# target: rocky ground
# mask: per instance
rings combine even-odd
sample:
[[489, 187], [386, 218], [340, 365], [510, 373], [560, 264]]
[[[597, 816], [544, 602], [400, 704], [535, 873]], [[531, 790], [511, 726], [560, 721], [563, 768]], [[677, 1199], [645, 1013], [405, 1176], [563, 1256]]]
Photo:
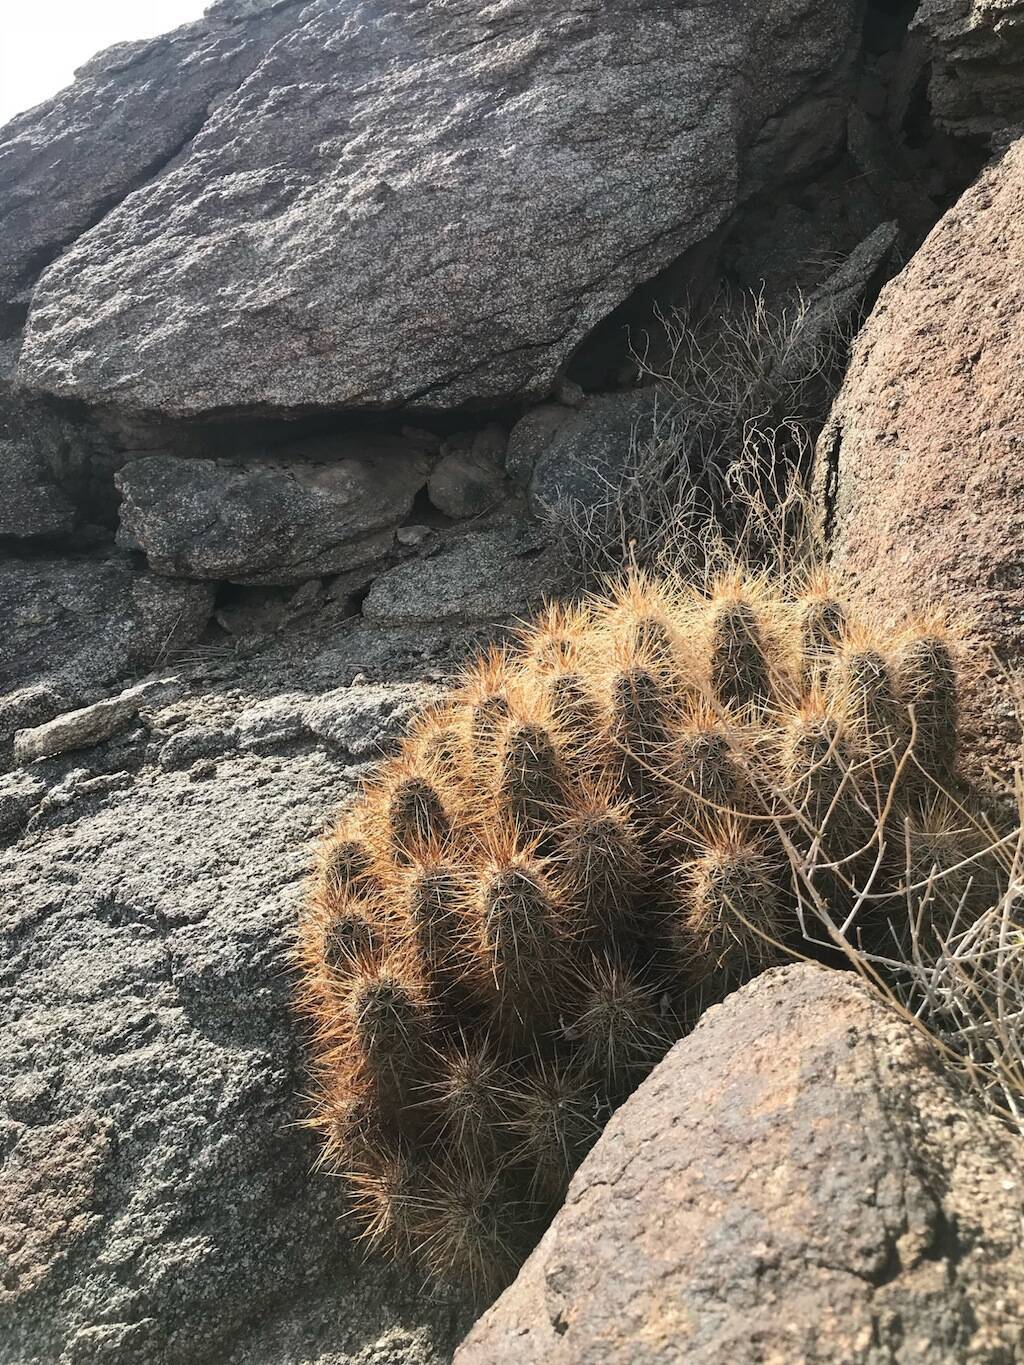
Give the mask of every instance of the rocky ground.
[[[774, 366], [762, 418], [786, 420], [785, 397], [810, 367], [818, 384], [816, 490], [833, 554], [861, 595], [892, 613], [946, 604], [967, 627], [975, 656], [1020, 664], [1023, 606], [1020, 394], [1021, 21], [1006, 1], [644, 2], [220, 0], [194, 25], [97, 56], [66, 91], [0, 131], [0, 1359], [8, 1365], [442, 1365], [470, 1324], [470, 1309], [360, 1256], [303, 1128], [304, 1040], [290, 1008], [289, 951], [312, 839], [372, 762], [471, 649], [567, 581], [551, 532], [598, 510], [638, 444], [655, 439], [662, 386], [636, 386], [656, 311], [755, 290], [776, 317], [807, 301], [800, 339]], [[1009, 1328], [1023, 1281], [1007, 1220], [1019, 1216], [1018, 1153], [986, 1126], [971, 1157], [968, 1107], [898, 1027], [849, 982], [793, 971], [752, 987], [686, 1039], [614, 1122], [525, 1273], [462, 1348], [468, 1362], [765, 1359], [1010, 1362], [1024, 1354]], [[983, 667], [969, 702], [972, 772], [1005, 783], [1019, 752], [1012, 681]], [[629, 1298], [671, 1283], [638, 1355]], [[830, 417], [828, 365], [870, 312]]]
[[304, 1082], [302, 1040], [290, 1008], [289, 949], [312, 839], [412, 708], [434, 694], [459, 642], [442, 631], [387, 631], [343, 621], [330, 638], [300, 633], [256, 657], [178, 661], [121, 732], [104, 744], [16, 769], [0, 799], [8, 827], [0, 867], [4, 907], [2, 1069], [5, 1095], [0, 1358], [29, 1361], [156, 1361], [288, 1360], [433, 1361], [448, 1357], [458, 1320], [458, 1305], [429, 1302], [410, 1284], [378, 1267], [366, 1268], [339, 1226], [340, 1200], [328, 1180], [309, 1177], [315, 1151], [300, 1128]]

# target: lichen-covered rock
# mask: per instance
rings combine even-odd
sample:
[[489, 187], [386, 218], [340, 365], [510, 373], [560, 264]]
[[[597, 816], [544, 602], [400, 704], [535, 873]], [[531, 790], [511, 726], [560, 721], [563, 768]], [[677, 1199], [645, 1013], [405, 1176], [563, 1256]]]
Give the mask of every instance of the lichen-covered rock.
[[147, 455], [126, 465], [115, 477], [122, 497], [118, 543], [144, 552], [151, 567], [161, 574], [256, 584], [292, 584], [382, 561], [394, 546], [394, 530], [410, 513], [417, 492], [425, 486], [430, 466], [425, 450], [395, 435], [327, 438], [272, 457], [244, 460], [183, 459], [164, 455]]
[[714, 1008], [618, 1111], [573, 1181], [565, 1206], [512, 1286], [472, 1331], [456, 1355], [456, 1365], [748, 1365], [767, 1361], [867, 1365], [896, 1361], [927, 1365], [998, 1365], [1024, 1352], [1024, 1263], [1019, 1232], [1024, 1203], [1021, 1141], [979, 1113], [920, 1035], [851, 977], [811, 965], [776, 968]]
[[963, 623], [978, 647], [979, 679], [966, 700], [962, 751], [967, 769], [976, 777], [986, 762], [1005, 776], [1020, 757], [1020, 726], [1011, 686], [986, 653], [991, 649], [1010, 667], [1024, 661], [1024, 407], [1019, 394], [1024, 352], [1024, 143], [1018, 141], [942, 219], [899, 277], [887, 285], [854, 347], [850, 368], [818, 447], [818, 475], [836, 567], [848, 576], [855, 594], [896, 615], [908, 608], [942, 608]]
[[[511, 0], [489, 5], [453, 0], [321, 0], [269, 12], [230, 28], [242, 50], [223, 96], [161, 142], [150, 163], [195, 134], [169, 169], [123, 199], [130, 175], [107, 188], [120, 202], [46, 270], [34, 293], [20, 370], [28, 384], [63, 396], [180, 416], [231, 410], [415, 405], [438, 408], [545, 394], [577, 344], [635, 288], [718, 228], [741, 202], [770, 185], [807, 174], [840, 144], [861, 11], [855, 0], [769, 0], [755, 7], [719, 0], [695, 6], [652, 0]], [[173, 57], [205, 69], [193, 47], [222, 61], [221, 38], [185, 32], [158, 49], [133, 50], [120, 93], [111, 59], [87, 129], [100, 128], [109, 103], [134, 105], [135, 62], [155, 62], [146, 124], [167, 122], [152, 105], [180, 82]], [[59, 188], [12, 167], [3, 177], [41, 218], [54, 201], [71, 218]], [[74, 178], [88, 177], [91, 153], [80, 139]], [[252, 61], [272, 24], [288, 31]], [[54, 134], [28, 124], [20, 136], [46, 144]]]

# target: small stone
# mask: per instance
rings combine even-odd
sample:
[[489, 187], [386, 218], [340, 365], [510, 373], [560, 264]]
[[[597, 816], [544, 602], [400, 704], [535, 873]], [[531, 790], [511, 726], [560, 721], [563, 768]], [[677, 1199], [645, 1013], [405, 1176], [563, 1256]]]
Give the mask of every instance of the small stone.
[[14, 742], [15, 763], [24, 764], [43, 758], [100, 744], [132, 725], [144, 705], [153, 706], [180, 696], [185, 687], [175, 678], [145, 682], [126, 690], [117, 696], [62, 715], [38, 727], [16, 731]]
[[420, 545], [429, 538], [431, 532], [429, 527], [418, 524], [399, 527], [395, 535], [400, 545], [407, 547], [415, 547]]
[[428, 495], [433, 506], [446, 515], [458, 520], [484, 515], [498, 506], [505, 496], [505, 481], [500, 467], [488, 458], [477, 455], [475, 451], [466, 452], [456, 449], [444, 455], [432, 472], [427, 485]]

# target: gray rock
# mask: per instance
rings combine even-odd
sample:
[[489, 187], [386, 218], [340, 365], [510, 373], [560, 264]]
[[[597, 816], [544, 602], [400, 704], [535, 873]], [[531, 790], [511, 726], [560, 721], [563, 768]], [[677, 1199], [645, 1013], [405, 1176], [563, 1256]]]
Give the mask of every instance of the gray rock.
[[174, 735], [162, 745], [158, 752], [157, 760], [160, 767], [171, 770], [190, 768], [197, 761], [218, 757], [236, 747], [234, 731], [211, 727], [189, 726]]
[[244, 640], [265, 638], [280, 630], [290, 618], [287, 603], [271, 589], [251, 589], [252, 599], [235, 600], [218, 606], [215, 615], [216, 622], [230, 634]]
[[18, 730], [14, 737], [14, 758], [16, 763], [24, 765], [39, 759], [98, 745], [130, 726], [143, 708], [175, 699], [183, 693], [185, 686], [176, 679], [154, 679], [133, 686], [116, 696], [58, 716], [38, 727]]
[[331, 690], [313, 697], [300, 693], [280, 693], [245, 709], [238, 717], [233, 731], [234, 739], [241, 750], [271, 752], [303, 739], [314, 739], [344, 753], [350, 761], [365, 762], [381, 757], [413, 713], [438, 695], [438, 689], [428, 684], [359, 684]]
[[333, 577], [326, 584], [319, 578], [306, 581], [292, 592], [288, 588], [258, 587], [239, 589], [216, 607], [215, 620], [225, 630], [243, 642], [264, 639], [282, 630], [290, 623], [302, 617], [312, 615], [323, 609], [328, 602], [349, 596], [367, 584], [373, 571], [368, 568]]
[[491, 423], [473, 433], [472, 452], [475, 458], [494, 464], [500, 468], [504, 468], [508, 439], [508, 434], [503, 426], [497, 423]]
[[466, 621], [505, 617], [522, 612], [548, 592], [555, 591], [552, 560], [539, 540], [513, 526], [452, 537], [436, 555], [403, 564], [377, 577], [362, 605], [364, 618], [393, 625], [437, 621]]
[[[120, 99], [136, 121], [170, 128], [150, 164], [182, 145], [175, 162], [104, 215], [46, 270], [33, 295], [20, 374], [34, 388], [132, 411], [178, 416], [227, 411], [415, 405], [443, 409], [545, 396], [576, 345], [630, 293], [715, 230], [749, 197], [820, 166], [840, 146], [862, 8], [856, 0], [666, 5], [663, 0], [509, 0], [499, 4], [323, 0], [249, 20], [238, 31], [232, 88], [185, 131], [165, 108], [193, 92], [191, 67], [222, 59], [221, 38], [186, 33], [159, 49], [133, 49], [120, 77], [111, 62], [89, 76], [107, 82], [105, 94], [73, 89], [66, 97], [102, 149], [71, 139], [75, 184], [108, 159], [105, 117]], [[65, 239], [71, 217], [59, 186], [12, 164], [2, 178], [41, 222], [50, 213]], [[35, 141], [48, 161], [61, 138], [59, 106], [39, 125], [14, 125], [20, 141]], [[291, 28], [253, 67], [254, 53], [279, 21]], [[140, 71], [153, 86], [144, 117], [135, 106]], [[110, 184], [107, 203], [131, 185]], [[175, 45], [187, 74], [174, 70]]]
[[131, 786], [133, 776], [127, 772], [94, 773], [90, 768], [78, 768], [72, 770], [53, 786], [48, 789], [35, 811], [29, 829], [35, 828], [41, 817], [58, 812], [68, 811], [81, 802], [98, 800], [115, 791], [122, 791]]
[[413, 524], [397, 528], [396, 539], [400, 545], [411, 548], [421, 546], [431, 536], [431, 529], [425, 525]]
[[17, 771], [0, 775], [0, 835], [9, 835], [26, 826], [33, 811], [45, 793], [45, 783], [37, 775]]
[[355, 762], [369, 762], [381, 757], [403, 731], [416, 712], [440, 696], [442, 689], [427, 683], [406, 684], [386, 683], [356, 685], [331, 691], [311, 699], [304, 709], [304, 724], [309, 733]]
[[64, 709], [97, 699], [94, 693], [132, 673], [148, 670], [158, 659], [194, 642], [205, 628], [213, 607], [213, 590], [206, 584], [171, 582], [153, 576], [123, 559], [36, 559], [0, 561], [0, 619], [5, 623], [0, 638], [0, 737], [42, 722]]
[[841, 339], [853, 333], [871, 284], [877, 281], [898, 240], [898, 225], [894, 222], [885, 222], [877, 226], [855, 249], [806, 299], [806, 311], [799, 329], [773, 369], [767, 374], [767, 396], [775, 403], [795, 386], [806, 386], [806, 377], [834, 363], [835, 350]]
[[[886, 216], [878, 198], [860, 177], [851, 180], [845, 160], [816, 180], [812, 196], [785, 187], [743, 210], [721, 247], [720, 268], [741, 294], [761, 294], [769, 311], [789, 310], [787, 316], [834, 271], [836, 260], [845, 260]], [[715, 288], [715, 278], [706, 273], [707, 287]]]
[[109, 209], [166, 165], [197, 134], [213, 104], [237, 89], [303, 5], [293, 0], [288, 14], [264, 15], [259, 23], [241, 24], [242, 15], [218, 6], [218, 14], [147, 42], [122, 44], [94, 58], [78, 72], [76, 82], [49, 101], [19, 115], [0, 130], [0, 303], [22, 299], [39, 272], [62, 248], [95, 224]]
[[932, 115], [943, 128], [957, 135], [985, 135], [1024, 123], [1024, 93], [1019, 72], [1024, 59], [1024, 16], [1016, 0], [922, 0], [913, 19], [914, 27], [925, 36], [931, 61], [929, 92]]
[[21, 539], [57, 539], [70, 533], [76, 520], [75, 508], [57, 482], [46, 451], [27, 435], [17, 439], [0, 439], [0, 536]]
[[71, 423], [57, 416], [44, 402], [13, 392], [13, 377], [20, 340], [16, 336], [0, 342], [0, 537], [18, 540], [54, 540], [69, 535], [77, 522], [77, 504], [83, 499], [89, 457], [81, 434]]
[[399, 437], [371, 435], [328, 439], [302, 448], [317, 460], [282, 457], [245, 460], [181, 459], [153, 454], [127, 464], [115, 478], [123, 499], [118, 540], [124, 547], [143, 550], [151, 567], [161, 574], [225, 580], [246, 584], [299, 584], [311, 578], [383, 561], [394, 546], [394, 528], [410, 513], [416, 495], [426, 482], [430, 464], [423, 452]]
[[258, 752], [269, 752], [290, 744], [306, 736], [305, 708], [308, 698], [294, 693], [282, 693], [249, 706], [239, 715], [234, 728], [234, 736], [239, 747], [244, 750]]
[[529, 488], [529, 505], [535, 516], [544, 517], [556, 512], [560, 506], [591, 506], [605, 502], [618, 485], [627, 467], [635, 438], [641, 439], [652, 430], [652, 417], [657, 409], [657, 398], [650, 389], [628, 393], [597, 396], [586, 399], [578, 411], [570, 413], [567, 421], [562, 422], [537, 458]]
[[712, 1009], [617, 1112], [572, 1182], [565, 1205], [516, 1281], [474, 1328], [456, 1355], [456, 1365], [736, 1365], [799, 1361], [807, 1365], [878, 1365], [895, 1361], [925, 1365], [987, 1365], [1018, 1360], [1024, 1350], [1024, 1257], [1020, 1236], [1024, 1189], [1022, 1141], [980, 1113], [922, 1036], [850, 975], [804, 965], [775, 969]]
[[582, 406], [586, 395], [580, 384], [562, 375], [557, 381], [554, 387], [554, 395], [559, 403], [571, 408], [578, 408]]
[[510, 431], [505, 464], [507, 476], [523, 487], [528, 485], [539, 457], [551, 442], [555, 434], [574, 414], [571, 408], [557, 404], [543, 404], [527, 412]]
[[[313, 1146], [300, 1125], [306, 1079], [302, 1031], [292, 1011], [289, 951], [311, 840], [356, 780], [340, 733], [331, 751], [313, 743], [282, 756], [233, 751], [220, 758], [215, 781], [194, 781], [189, 773], [151, 769], [99, 779], [78, 771], [64, 781], [66, 800], [0, 856], [0, 1254], [0, 1353], [6, 1365], [193, 1365], [441, 1365], [450, 1358], [459, 1305], [428, 1303], [409, 1276], [364, 1260], [349, 1239], [336, 1183], [312, 1172]], [[374, 721], [367, 694], [350, 742], [359, 748], [372, 730], [384, 737], [403, 708], [381, 686]], [[196, 729], [224, 730], [226, 697], [213, 710], [192, 696], [173, 709]]]
[[98, 689], [87, 684], [80, 686], [45, 681], [17, 688], [0, 697], [0, 741], [10, 741], [18, 729], [30, 728], [72, 707]]
[[478, 455], [472, 450], [465, 451], [457, 449], [444, 454], [431, 473], [427, 486], [429, 499], [435, 508], [452, 518], [459, 519], [481, 516], [495, 509], [502, 501], [506, 492], [505, 480], [501, 469], [492, 459]]

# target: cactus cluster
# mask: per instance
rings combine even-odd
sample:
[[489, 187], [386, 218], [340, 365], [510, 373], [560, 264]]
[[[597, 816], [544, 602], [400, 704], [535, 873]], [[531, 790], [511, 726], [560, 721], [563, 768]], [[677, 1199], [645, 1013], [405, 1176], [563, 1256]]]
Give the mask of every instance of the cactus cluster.
[[[468, 667], [449, 696], [420, 715], [395, 757], [381, 764], [323, 842], [298, 948], [303, 1004], [315, 1027], [316, 1125], [324, 1166], [346, 1180], [355, 1214], [371, 1246], [418, 1264], [430, 1277], [492, 1295], [511, 1276], [563, 1196], [569, 1178], [614, 1109], [711, 1001], [802, 944], [793, 858], [819, 869], [818, 883], [842, 920], [867, 869], [892, 894], [866, 898], [856, 932], [885, 937], [916, 911], [902, 856], [905, 839], [919, 839], [923, 866], [939, 841], [944, 866], [961, 862], [959, 807], [942, 795], [954, 774], [959, 663], [955, 646], [940, 627], [924, 621], [885, 634], [856, 619], [820, 573], [785, 589], [736, 570], [695, 589], [633, 572], [602, 598], [546, 608], [509, 648], [490, 650]], [[877, 831], [898, 830], [890, 856]]]

